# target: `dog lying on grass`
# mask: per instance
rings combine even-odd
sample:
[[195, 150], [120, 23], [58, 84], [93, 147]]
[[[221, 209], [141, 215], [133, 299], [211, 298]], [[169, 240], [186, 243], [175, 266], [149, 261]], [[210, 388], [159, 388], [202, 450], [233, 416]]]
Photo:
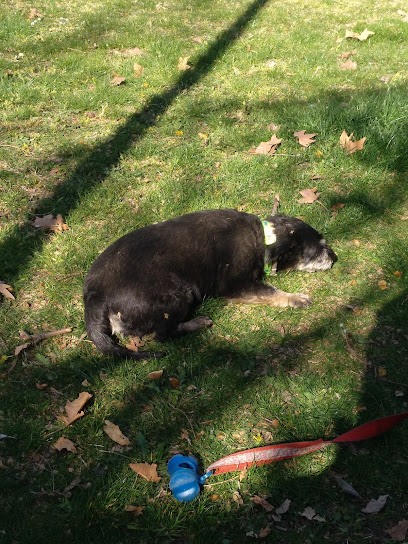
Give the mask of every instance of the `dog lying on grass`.
[[139, 360], [163, 354], [152, 352], [135, 352], [120, 345], [116, 336], [143, 336], [153, 333], [159, 341], [211, 326], [213, 321], [203, 316], [190, 319], [194, 310], [206, 297], [224, 297], [233, 302], [265, 304], [282, 307], [304, 307], [312, 302], [306, 294], [288, 293], [263, 283], [266, 269], [315, 271], [330, 269], [337, 256], [317, 231], [299, 219], [280, 215], [268, 217], [264, 222], [254, 215], [229, 209], [221, 209], [195, 212], [139, 229], [122, 237], [111, 245], [96, 259], [85, 278], [84, 287], [85, 319], [88, 336], [102, 353]]

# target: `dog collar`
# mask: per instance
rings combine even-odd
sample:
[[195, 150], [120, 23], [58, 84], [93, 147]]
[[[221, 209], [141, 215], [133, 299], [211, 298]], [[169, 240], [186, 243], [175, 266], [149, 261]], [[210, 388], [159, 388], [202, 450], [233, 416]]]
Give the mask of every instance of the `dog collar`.
[[276, 242], [276, 238], [274, 226], [271, 222], [264, 220], [263, 219], [262, 224], [264, 230], [265, 244], [267, 245], [271, 245]]

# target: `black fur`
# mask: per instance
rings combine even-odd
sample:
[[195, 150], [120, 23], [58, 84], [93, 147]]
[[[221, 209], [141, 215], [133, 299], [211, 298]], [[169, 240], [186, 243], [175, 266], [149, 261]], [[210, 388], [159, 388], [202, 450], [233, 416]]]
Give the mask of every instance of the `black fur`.
[[326, 268], [330, 268], [335, 256], [316, 231], [298, 219], [275, 216], [267, 219], [276, 226], [277, 242], [271, 246], [265, 246], [264, 233], [261, 221], [255, 215], [225, 209], [196, 212], [145, 227], [127, 234], [108, 247], [94, 262], [85, 279], [84, 286], [85, 320], [88, 335], [99, 350], [106, 354], [140, 359], [161, 354], [149, 352], [134, 352], [120, 345], [115, 334], [139, 336], [155, 333], [158, 340], [177, 336], [185, 332], [209, 326], [212, 322], [207, 317], [189, 321], [193, 311], [206, 297], [226, 297], [247, 302], [260, 302], [280, 305], [303, 306], [311, 301], [304, 295], [287, 294], [263, 283], [265, 261], [278, 263], [278, 268], [296, 268], [303, 259], [331, 252]]

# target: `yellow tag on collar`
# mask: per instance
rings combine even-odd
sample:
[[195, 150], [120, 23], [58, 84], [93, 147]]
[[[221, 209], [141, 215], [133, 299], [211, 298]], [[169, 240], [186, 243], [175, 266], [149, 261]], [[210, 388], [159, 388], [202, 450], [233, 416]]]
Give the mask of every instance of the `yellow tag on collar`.
[[276, 242], [276, 238], [274, 226], [272, 223], [265, 220], [263, 220], [262, 223], [264, 231], [265, 240], [265, 244], [267, 245], [271, 245]]

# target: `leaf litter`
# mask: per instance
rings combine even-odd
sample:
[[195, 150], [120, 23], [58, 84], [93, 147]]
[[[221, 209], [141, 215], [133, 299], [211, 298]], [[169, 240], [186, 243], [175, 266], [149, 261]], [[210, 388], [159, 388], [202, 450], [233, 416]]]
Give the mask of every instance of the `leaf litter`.
[[270, 155], [275, 153], [278, 147], [282, 141], [282, 139], [277, 138], [276, 134], [274, 133], [268, 141], [262, 142], [255, 148], [254, 149], [250, 149], [249, 152], [255, 154], [261, 154], [263, 155], [268, 154]]

